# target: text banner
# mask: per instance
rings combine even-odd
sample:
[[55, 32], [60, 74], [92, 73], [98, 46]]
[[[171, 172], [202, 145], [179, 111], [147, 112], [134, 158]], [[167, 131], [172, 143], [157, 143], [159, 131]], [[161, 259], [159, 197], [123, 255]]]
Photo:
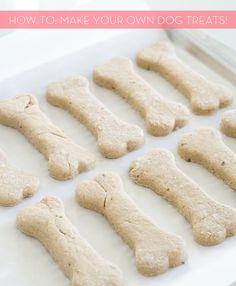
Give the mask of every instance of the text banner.
[[209, 28], [207, 29], [218, 28], [224, 29], [229, 28], [236, 28], [236, 11], [0, 11], [0, 28], [14, 29], [37, 28], [55, 29], [58, 28], [84, 28], [111, 28], [115, 29], [120, 28], [179, 28]]

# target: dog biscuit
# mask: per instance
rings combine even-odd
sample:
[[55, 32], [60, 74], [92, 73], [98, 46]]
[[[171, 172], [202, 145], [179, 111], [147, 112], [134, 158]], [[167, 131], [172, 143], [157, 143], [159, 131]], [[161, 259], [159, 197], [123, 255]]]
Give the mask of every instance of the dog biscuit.
[[62, 108], [68, 111], [83, 124], [96, 136], [101, 153], [108, 158], [117, 158], [123, 156], [129, 151], [139, 148], [144, 142], [144, 137], [143, 130], [137, 126], [132, 124], [129, 124], [119, 119], [108, 110], [89, 90], [89, 83], [87, 79], [81, 76], [72, 76], [64, 80], [51, 83], [48, 88], [47, 93], [47, 98], [50, 103], [54, 105]]
[[59, 180], [65, 180], [73, 177], [78, 173], [93, 168], [95, 159], [91, 153], [77, 145], [58, 128], [52, 124], [48, 118], [43, 114], [39, 108], [36, 97], [29, 95], [21, 95], [9, 100], [0, 101], [0, 123], [16, 129], [24, 135], [32, 145], [42, 153], [48, 161], [49, 172], [52, 177]]
[[188, 66], [177, 57], [174, 46], [169, 41], [161, 41], [153, 46], [145, 49], [139, 52], [136, 59], [139, 66], [145, 69], [149, 69], [159, 73], [184, 95], [190, 100], [191, 106], [194, 113], [205, 115], [214, 112], [220, 108], [230, 105], [232, 101], [232, 94], [230, 90], [222, 85], [210, 81]]
[[167, 100], [163, 97], [138, 75], [134, 72], [132, 62], [127, 58], [115, 58], [102, 65], [96, 66], [93, 74], [94, 80], [99, 86], [110, 89], [114, 89], [118, 95], [122, 97], [134, 108], [135, 108], [144, 119], [149, 133], [155, 136], [162, 136], [167, 135], [174, 130], [184, 126], [187, 122], [190, 116], [187, 108], [180, 104]]
[[5, 206], [10, 206], [14, 205], [20, 201], [25, 198], [30, 197], [38, 190], [39, 181], [36, 177], [32, 175], [16, 169], [11, 165], [6, 156], [4, 152], [0, 150], [0, 205]]
[[218, 130], [211, 128], [200, 128], [184, 135], [180, 140], [178, 146], [178, 151], [180, 156], [187, 161], [197, 163], [201, 165], [207, 169], [211, 172], [216, 176], [221, 179], [233, 189], [236, 190], [236, 154], [233, 152], [223, 143], [220, 132]]
[[95, 177], [93, 180], [82, 182], [78, 185], [76, 195], [78, 202], [84, 207], [98, 212], [105, 216], [117, 232], [135, 253], [136, 266], [140, 273], [149, 276], [156, 275], [167, 271], [169, 267], [177, 266], [185, 262], [185, 248], [182, 239], [177, 236], [167, 233], [160, 229], [146, 216], [140, 211], [123, 190], [122, 182], [116, 174], [109, 172], [105, 172]]
[[224, 134], [231, 137], [236, 137], [236, 108], [235, 110], [231, 110], [224, 113], [221, 119], [221, 129]]
[[59, 199], [52, 197], [45, 197], [40, 202], [33, 206], [21, 210], [17, 216], [17, 226], [23, 233], [36, 238], [43, 244], [64, 273], [72, 282], [72, 286], [119, 286], [123, 285], [121, 272], [118, 268], [104, 259], [97, 253], [91, 247], [79, 234], [75, 228], [65, 215], [63, 203]]
[[215, 245], [224, 241], [227, 236], [232, 236], [236, 234], [236, 210], [228, 206], [218, 203], [208, 196], [197, 184], [184, 174], [181, 170], [177, 168], [173, 154], [167, 150], [163, 149], [157, 149], [147, 153], [143, 158], [135, 161], [130, 165], [129, 174], [131, 179], [137, 184], [151, 189], [155, 192], [160, 195], [176, 208], [188, 221], [191, 224], [194, 238], [199, 243], [206, 246]]

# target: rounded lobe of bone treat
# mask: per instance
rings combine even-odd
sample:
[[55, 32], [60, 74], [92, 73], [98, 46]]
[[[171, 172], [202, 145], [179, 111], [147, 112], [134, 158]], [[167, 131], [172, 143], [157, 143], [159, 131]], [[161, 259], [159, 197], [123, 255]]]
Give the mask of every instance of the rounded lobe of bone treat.
[[96, 66], [93, 73], [94, 80], [99, 86], [110, 89], [114, 89], [116, 93], [126, 100], [144, 119], [149, 133], [155, 136], [164, 136], [176, 129], [184, 126], [189, 121], [189, 111], [185, 106], [165, 99], [145, 81], [138, 75], [134, 71], [132, 62], [127, 58], [114, 58], [104, 64]]
[[78, 202], [82, 206], [100, 213], [105, 216], [115, 230], [135, 253], [136, 266], [139, 272], [147, 276], [151, 276], [160, 274], [168, 270], [168, 268], [174, 267], [180, 265], [184, 262], [186, 256], [184, 243], [180, 237], [167, 233], [160, 229], [145, 215], [141, 212], [124, 191], [122, 183], [119, 176], [111, 172], [104, 172], [104, 173], [97, 175], [93, 180], [81, 182], [77, 187], [76, 196]]
[[155, 192], [160, 195], [176, 208], [188, 221], [191, 225], [194, 238], [199, 243], [206, 246], [216, 245], [224, 241], [229, 236], [236, 235], [236, 210], [230, 207], [217, 202], [211, 198], [193, 181], [188, 177], [176, 166], [173, 154], [165, 149], [157, 149], [149, 152], [141, 158], [131, 163], [129, 170], [130, 178], [137, 184], [151, 189]]
[[71, 140], [68, 151], [68, 145], [63, 144], [59, 150], [54, 153], [51, 153], [49, 157], [48, 164], [49, 172], [52, 177], [59, 180], [66, 180], [74, 177], [76, 174], [87, 171], [93, 168], [95, 164], [95, 160], [93, 155], [89, 152], [83, 148], [75, 144]]
[[17, 227], [24, 233], [38, 239], [47, 249], [56, 262], [65, 274], [71, 281], [73, 286], [119, 286], [123, 285], [122, 279], [122, 275], [119, 269], [104, 259], [97, 253], [91, 247], [78, 233], [74, 226], [71, 223], [65, 216], [63, 203], [58, 199], [51, 197], [44, 197], [39, 204], [21, 210], [17, 216]]
[[221, 135], [219, 131], [213, 128], [200, 128], [193, 131], [182, 136], [178, 144], [178, 152], [181, 157], [187, 161], [197, 163], [207, 169], [211, 172], [217, 177], [223, 180], [227, 184], [234, 190], [236, 190], [236, 154], [229, 149], [224, 143], [222, 139]]
[[80, 172], [88, 170], [94, 167], [95, 161], [93, 154], [76, 144], [69, 138], [46, 117], [39, 108], [37, 100], [34, 96], [25, 94], [18, 96], [9, 100], [0, 101], [0, 123], [7, 126], [14, 128], [21, 132], [36, 149], [41, 152], [48, 161], [48, 167], [50, 175], [57, 180], [66, 180], [71, 178]]
[[231, 110], [224, 113], [221, 119], [221, 129], [224, 134], [230, 137], [236, 137], [236, 110]]
[[19, 202], [23, 199], [32, 196], [37, 191], [39, 183], [39, 179], [34, 176], [25, 172], [15, 169], [9, 162], [4, 152], [0, 150], [0, 205], [5, 206], [12, 206]]
[[139, 66], [145, 69], [149, 69], [159, 73], [189, 99], [191, 104], [192, 109], [196, 114], [205, 115], [216, 111], [220, 108], [226, 107], [232, 103], [232, 92], [226, 87], [220, 84], [212, 82], [207, 79], [187, 65], [177, 57], [174, 47], [169, 41], [161, 41], [160, 42], [137, 53], [136, 61]]
[[50, 103], [67, 111], [80, 121], [83, 124], [96, 136], [100, 151], [106, 158], [118, 158], [124, 155], [128, 152], [132, 151], [140, 147], [144, 142], [144, 134], [142, 129], [133, 124], [129, 124], [121, 120], [113, 114], [90, 92], [88, 80], [81, 76], [76, 75], [68, 77], [64, 80], [51, 83], [48, 87], [47, 92], [47, 98]]

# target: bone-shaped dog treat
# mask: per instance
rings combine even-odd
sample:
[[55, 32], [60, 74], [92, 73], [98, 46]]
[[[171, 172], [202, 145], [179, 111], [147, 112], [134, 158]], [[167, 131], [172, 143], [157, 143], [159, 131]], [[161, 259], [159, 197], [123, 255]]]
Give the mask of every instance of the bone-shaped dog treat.
[[191, 224], [194, 237], [197, 242], [203, 245], [209, 246], [218, 244], [224, 241], [227, 236], [231, 236], [236, 234], [236, 210], [228, 206], [218, 203], [211, 198], [193, 181], [188, 177], [176, 166], [173, 154], [167, 150], [162, 149], [158, 149], [149, 152], [142, 158], [133, 162], [130, 167], [129, 174], [132, 180], [137, 184], [151, 189], [155, 192], [160, 195], [177, 208], [177, 209], [189, 222]]
[[164, 136], [176, 129], [184, 126], [187, 122], [189, 118], [189, 111], [185, 106], [165, 99], [156, 92], [150, 85], [134, 72], [132, 62], [127, 58], [114, 58], [106, 63], [95, 67], [93, 75], [95, 81], [98, 85], [109, 89], [113, 89], [131, 105], [135, 108], [144, 119], [149, 133], [155, 136]]
[[50, 103], [54, 105], [62, 108], [68, 111], [89, 129], [96, 136], [101, 153], [108, 158], [117, 158], [123, 156], [129, 151], [136, 149], [144, 143], [144, 137], [143, 130], [136, 125], [128, 124], [118, 118], [114, 115], [90, 92], [88, 80], [81, 76], [72, 76], [62, 81], [55, 82], [49, 85], [47, 92], [47, 98]]
[[221, 129], [224, 134], [231, 137], [236, 137], [236, 108], [235, 110], [231, 110], [224, 113], [221, 119]]
[[92, 154], [76, 144], [59, 129], [51, 123], [49, 119], [43, 114], [39, 108], [37, 100], [33, 95], [21, 95], [9, 100], [0, 101], [0, 123], [18, 130], [30, 141], [32, 145], [42, 153], [48, 161], [49, 172], [52, 177], [59, 180], [65, 180], [71, 178], [78, 173], [89, 169], [94, 166], [94, 158]]
[[35, 176], [16, 169], [11, 165], [6, 156], [4, 152], [0, 149], [0, 205], [7, 206], [11, 206], [17, 203], [23, 199], [32, 196], [37, 190], [39, 184], [39, 180]]
[[183, 63], [176, 55], [174, 47], [170, 42], [162, 41], [157, 44], [149, 48], [147, 48], [139, 52], [136, 59], [139, 66], [143, 68], [152, 70], [158, 72], [190, 100], [192, 109], [197, 114], [207, 114], [229, 105], [232, 101], [232, 94], [227, 88], [219, 84], [210, 81]]
[[177, 266], [184, 263], [185, 257], [184, 243], [181, 238], [165, 232], [161, 230], [146, 216], [140, 211], [123, 190], [122, 183], [119, 177], [115, 174], [110, 172], [106, 172], [95, 177], [94, 180], [82, 182], [78, 185], [76, 195], [78, 202], [84, 207], [98, 212], [104, 215], [117, 232], [135, 253], [136, 266], [140, 273], [147, 276], [160, 274], [168, 270], [169, 267]]
[[211, 172], [216, 176], [221, 179], [233, 189], [236, 190], [236, 154], [233, 152], [223, 143], [220, 132], [215, 129], [211, 128], [200, 128], [184, 135], [180, 140], [178, 146], [178, 151], [181, 157], [187, 161], [197, 163], [201, 165], [207, 169]]
[[119, 286], [123, 285], [121, 272], [118, 268], [104, 259], [97, 253], [91, 247], [79, 234], [75, 228], [65, 215], [63, 203], [59, 199], [51, 197], [45, 197], [36, 205], [24, 209], [19, 212], [17, 216], [17, 226], [23, 233], [36, 238], [42, 243], [65, 274], [72, 282], [72, 286]]

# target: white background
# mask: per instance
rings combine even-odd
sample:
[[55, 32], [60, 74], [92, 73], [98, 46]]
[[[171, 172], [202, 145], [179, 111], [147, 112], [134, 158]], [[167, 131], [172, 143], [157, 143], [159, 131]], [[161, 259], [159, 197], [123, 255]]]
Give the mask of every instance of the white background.
[[[119, 36], [124, 31], [120, 30], [85, 30], [27, 30], [23, 31], [15, 31], [0, 37], [0, 77], [1, 81], [23, 72], [34, 67], [78, 50], [84, 47], [94, 45], [99, 41], [113, 35]], [[173, 270], [157, 279], [155, 285], [175, 286], [174, 279], [179, 277], [180, 286], [201, 285], [215, 285], [224, 286], [235, 280], [234, 271], [234, 255], [231, 251], [230, 245], [234, 245], [235, 239], [229, 240], [224, 244], [214, 248], [210, 248], [205, 252], [204, 248], [199, 247], [192, 241], [191, 232], [178, 216], [182, 226], [179, 230], [174, 221], [168, 225], [164, 220], [164, 215], [162, 215], [163, 221], [161, 221], [159, 215], [149, 208], [158, 204], [171, 214], [174, 210], [151, 193], [146, 193], [140, 187], [140, 196], [136, 195], [137, 189], [130, 188], [130, 192], [147, 213], [154, 216], [158, 223], [177, 232], [186, 231], [187, 241], [195, 247], [188, 247], [189, 257], [196, 257], [188, 262], [183, 270]], [[10, 263], [5, 263], [4, 255], [0, 255], [0, 286], [1, 284], [1, 275], [5, 275], [4, 285], [8, 286], [25, 285], [32, 285], [34, 278], [41, 285], [63, 285], [69, 285], [68, 281], [52, 262], [44, 250], [37, 247], [37, 243], [32, 242], [19, 234], [15, 237], [15, 227], [6, 225], [6, 230], [13, 239], [10, 240], [11, 256], [6, 248], [3, 253], [10, 259]], [[182, 1], [174, 0], [148, 0], [144, 1], [138, 0], [98, 0], [94, 1], [84, 0], [43, 0], [39, 1], [31, 0], [0, 0], [0, 9], [133, 9], [217, 9], [227, 10], [236, 9], [236, 0], [202, 0], [194, 1], [186, 0]], [[220, 201], [230, 203], [235, 206], [235, 194], [227, 188], [227, 197], [224, 196], [224, 183], [216, 183], [215, 177], [209, 176], [207, 186], [208, 192]], [[11, 157], [12, 161], [25, 168], [34, 163], [32, 158], [16, 158], [21, 146], [15, 146], [14, 142], [15, 134], [0, 126], [4, 133], [0, 133], [0, 140], [4, 142], [6, 150], [9, 143], [1, 138], [7, 136], [12, 140], [10, 144], [12, 151]], [[77, 138], [74, 131], [70, 131], [70, 123], [75, 129], [78, 124], [66, 115], [61, 117], [62, 113], [49, 107], [42, 98], [43, 106], [52, 118], [57, 121], [60, 126], [70, 132], [72, 137]], [[212, 30], [207, 32], [232, 47], [236, 48], [235, 30]], [[30, 276], [26, 284], [22, 279], [20, 284], [12, 284], [12, 268], [23, 264], [16, 274], [21, 278], [21, 272]], [[66, 203], [72, 206], [70, 217], [78, 227], [82, 227], [77, 219], [78, 215], [78, 208], [70, 198]], [[208, 173], [200, 168], [194, 167], [194, 178], [204, 187], [203, 181]], [[100, 218], [95, 217], [95, 222], [104, 227], [114, 240], [110, 240], [110, 244], [116, 243], [119, 239]], [[131, 253], [123, 243], [121, 254], [118, 250], [113, 262], [120, 262], [121, 256], [132, 257]], [[142, 71], [142, 75], [146, 77], [157, 87], [164, 82], [160, 79], [156, 82], [154, 76]], [[29, 268], [24, 267], [24, 256], [28, 254], [22, 252], [27, 249], [28, 245], [32, 246], [29, 256]], [[83, 231], [94, 245], [99, 248], [99, 241], [94, 240], [94, 235], [84, 228]], [[125, 269], [127, 264], [132, 267], [132, 274], [136, 273], [131, 260], [127, 260], [123, 267], [127, 275], [129, 268]], [[126, 116], [131, 113], [135, 121], [137, 117], [131, 109], [118, 111]], [[181, 167], [192, 176], [189, 165], [179, 160]], [[227, 144], [236, 151], [234, 140], [226, 138]], [[24, 150], [26, 156], [29, 148], [34, 156], [38, 153], [27, 145]], [[90, 219], [94, 219], [94, 214], [89, 214], [85, 211], [82, 213]], [[48, 175], [46, 169], [41, 170], [41, 177]], [[11, 89], [17, 89], [18, 85], [11, 81]], [[44, 166], [44, 160], [38, 155], [37, 160]], [[1, 235], [0, 241], [8, 240], [8, 236]], [[219, 113], [213, 124], [217, 126], [219, 119]], [[104, 99], [108, 101], [106, 97], [110, 97], [110, 93], [104, 93]], [[177, 132], [170, 137], [176, 141]], [[198, 262], [199, 254], [202, 258], [202, 265]], [[168, 86], [162, 90], [174, 91]], [[17, 207], [21, 208], [25, 204], [31, 203], [27, 201]], [[19, 142], [25, 143], [24, 139], [19, 136]], [[215, 255], [219, 249], [223, 256]], [[43, 253], [46, 254], [38, 259], [34, 258]], [[108, 250], [106, 255], [109, 260], [111, 255]], [[165, 278], [170, 279], [171, 283], [165, 283]], [[201, 125], [208, 123], [202, 119]], [[35, 82], [38, 74], [33, 76]], [[110, 107], [114, 106], [111, 99]], [[33, 271], [38, 273], [35, 278]], [[100, 246], [100, 252], [105, 250]], [[0, 97], [9, 95], [4, 93]], [[42, 265], [46, 265], [46, 272]], [[94, 140], [90, 142], [95, 146]], [[54, 193], [53, 188], [49, 194]], [[61, 195], [65, 190], [60, 190]], [[138, 119], [136, 123], [142, 123]], [[20, 249], [23, 243], [24, 249]], [[47, 282], [47, 278], [53, 274]], [[143, 282], [142, 286], [148, 285]], [[190, 271], [185, 272], [188, 267]], [[99, 91], [102, 97], [103, 92]], [[42, 89], [37, 92], [42, 93]], [[166, 143], [161, 143], [164, 147]], [[12, 212], [8, 210], [7, 214]], [[194, 271], [195, 275], [191, 276]]]

